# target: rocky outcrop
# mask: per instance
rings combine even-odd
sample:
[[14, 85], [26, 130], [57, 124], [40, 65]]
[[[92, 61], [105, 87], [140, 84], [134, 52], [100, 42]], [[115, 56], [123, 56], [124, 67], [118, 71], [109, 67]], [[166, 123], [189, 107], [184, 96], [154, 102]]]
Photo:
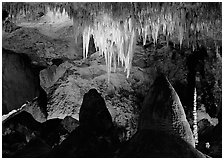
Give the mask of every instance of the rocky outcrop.
[[96, 89], [90, 89], [89, 92], [84, 95], [83, 102], [80, 109], [79, 116], [80, 126], [85, 128], [92, 132], [94, 132], [97, 134], [103, 134], [111, 130], [112, 126], [113, 128], [112, 118], [107, 108], [104, 100], [101, 96], [97, 91]]
[[163, 76], [158, 76], [150, 90], [149, 94], [145, 99], [141, 112], [139, 125], [137, 133], [127, 142], [121, 143], [119, 136], [119, 132], [113, 124], [111, 115], [107, 108], [104, 100], [100, 93], [95, 89], [91, 89], [84, 95], [82, 103], [79, 114], [80, 123], [72, 118], [67, 116], [64, 120], [60, 119], [49, 119], [42, 123], [35, 121], [31, 114], [24, 111], [16, 113], [6, 119], [3, 124], [3, 157], [48, 157], [52, 158], [59, 157], [105, 157], [151, 157], [170, 158], [177, 157], [181, 158], [186, 157], [190, 158], [203, 157], [207, 157], [193, 147], [189, 138], [193, 134], [188, 130], [190, 128], [185, 116], [183, 109], [176, 93], [167, 79]]
[[2, 132], [3, 138], [3, 157], [30, 157], [28, 158], [35, 157], [40, 157], [45, 154], [50, 152], [54, 147], [59, 145], [69, 134], [68, 128], [74, 129], [74, 125], [79, 126], [73, 123], [72, 124], [66, 123], [68, 120], [57, 119], [53, 119], [45, 121], [46, 122], [41, 123], [35, 120], [33, 116], [29, 113], [23, 110], [25, 107], [23, 109], [19, 110], [5, 118], [2, 124], [3, 128]]
[[68, 68], [72, 66], [69, 66], [69, 64], [65, 62], [65, 63], [62, 64], [58, 66], [56, 65], [49, 66], [49, 67], [40, 71], [40, 76], [39, 74], [40, 80], [40, 84], [43, 89], [47, 92], [48, 95], [49, 91], [49, 88], [53, 86], [59, 79], [60, 78], [62, 77], [67, 69]]
[[198, 149], [204, 153], [212, 157], [217, 158], [221, 158], [222, 156], [222, 127], [221, 123], [219, 123], [215, 126], [214, 126], [206, 119], [201, 119], [203, 120], [199, 121], [199, 130], [198, 132], [199, 142], [197, 146], [197, 150]]
[[[136, 132], [137, 126], [138, 113], [141, 100], [145, 95], [147, 88], [145, 84], [149, 81], [147, 77], [144, 72], [136, 67], [134, 66], [130, 76], [133, 78], [127, 79], [122, 69], [119, 68], [117, 69], [119, 73], [111, 73], [110, 78], [110, 82], [108, 82], [108, 78], [105, 65], [97, 65], [97, 60], [90, 61], [90, 60], [83, 61], [67, 61], [59, 65], [66, 69], [65, 73], [54, 83], [53, 82], [51, 87], [43, 86], [48, 92], [49, 96], [47, 108], [48, 114], [48, 119], [54, 118], [58, 118], [63, 119], [67, 116], [70, 116], [75, 119], [79, 120], [79, 113], [80, 109], [83, 99], [84, 94], [89, 90], [93, 88], [97, 89], [101, 93], [105, 100], [106, 106], [111, 114], [113, 123], [117, 125], [119, 128], [122, 127], [126, 130], [125, 135], [123, 140], [127, 140]], [[43, 74], [44, 78], [48, 76]], [[90, 66], [87, 64], [92, 64]], [[138, 100], [137, 95], [139, 98]]]
[[61, 123], [62, 121], [62, 119], [60, 119], [54, 118], [56, 119], [51, 119], [46, 121], [41, 124], [40, 136], [39, 137], [47, 144], [51, 147], [53, 148], [54, 147], [58, 145], [61, 141], [61, 136], [63, 136], [67, 134], [68, 132], [63, 126]]
[[[79, 52], [73, 47], [74, 43], [71, 43], [64, 39], [55, 39], [47, 36], [41, 33], [38, 29], [29, 26], [27, 27], [22, 27], [15, 30], [11, 33], [5, 33], [3, 37], [3, 42], [2, 46], [6, 49], [12, 50], [13, 51], [17, 53], [25, 53], [37, 62], [40, 63], [39, 61], [45, 61], [45, 64], [48, 60], [46, 59], [51, 59], [60, 58], [64, 57], [69, 59], [73, 59], [80, 56], [82, 52], [81, 51]], [[35, 24], [37, 23], [33, 24], [36, 28]], [[50, 28], [49, 31], [50, 33]]]
[[160, 75], [156, 79], [154, 83], [150, 89], [148, 96], [145, 98], [140, 116], [139, 126], [137, 132], [126, 145], [123, 146], [118, 157], [152, 157], [163, 158], [186, 157], [190, 158], [197, 157], [205, 157], [203, 154], [194, 148], [194, 142], [191, 130], [189, 124], [186, 119], [184, 111], [178, 96], [173, 88], [165, 76]]
[[114, 127], [112, 122], [112, 118], [109, 112], [106, 107], [104, 99], [101, 96], [96, 89], [92, 89], [84, 95], [83, 102], [80, 111], [80, 126], [73, 131], [72, 132], [67, 139], [63, 141], [61, 145], [53, 150], [48, 156], [51, 157], [112, 157], [119, 142], [118, 139], [114, 133]]
[[61, 123], [63, 127], [64, 128], [70, 133], [74, 130], [79, 126], [79, 121], [75, 119], [70, 116], [66, 116], [62, 121]]
[[5, 157], [12, 157], [15, 153], [16, 152], [22, 149], [34, 138], [39, 134], [39, 130], [41, 129], [41, 123], [35, 121], [31, 114], [27, 113], [29, 112], [21, 111], [23, 112], [20, 112], [13, 114], [3, 121], [2, 124], [3, 129], [2, 130], [3, 145], [2, 156]]
[[44, 110], [41, 106], [39, 106], [37, 99], [37, 98], [32, 101], [33, 102], [26, 103], [21, 107], [17, 109], [13, 110], [7, 114], [3, 115], [2, 117], [2, 121], [4, 121], [8, 118], [15, 115], [20, 113], [21, 112], [25, 111], [31, 114], [35, 120], [41, 123], [46, 121], [47, 119], [46, 107]]
[[16, 31], [16, 30], [22, 28], [16, 25], [12, 22], [10, 20], [6, 20], [5, 22], [4, 20], [3, 26], [3, 30], [6, 32], [10, 33]]
[[11, 51], [3, 49], [2, 52], [3, 63], [2, 66], [2, 74], [3, 96], [3, 104], [2, 113], [5, 114], [9, 112], [14, 109], [16, 109], [23, 105], [26, 101], [30, 101], [34, 98], [39, 96], [39, 86], [38, 73], [35, 72], [32, 68], [30, 60], [27, 55], [23, 54], [15, 53]]

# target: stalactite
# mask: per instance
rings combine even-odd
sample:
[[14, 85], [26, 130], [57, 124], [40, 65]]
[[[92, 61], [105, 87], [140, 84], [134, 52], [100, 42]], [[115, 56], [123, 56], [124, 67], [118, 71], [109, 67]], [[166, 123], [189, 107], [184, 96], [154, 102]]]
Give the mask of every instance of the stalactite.
[[[64, 11], [73, 21], [75, 26], [74, 29], [77, 33], [73, 33], [76, 40], [81, 32], [83, 35], [83, 58], [87, 58], [90, 36], [93, 35], [96, 48], [98, 48], [99, 52], [104, 56], [108, 65], [112, 65], [114, 72], [121, 61], [121, 66], [124, 66], [128, 77], [130, 71], [131, 61], [133, 54], [134, 40], [136, 36], [141, 36], [143, 40], [143, 45], [145, 45], [147, 40], [152, 40], [156, 45], [159, 34], [163, 34], [166, 38], [167, 42], [175, 38], [179, 39], [180, 47], [184, 41], [194, 50], [197, 40], [201, 38], [199, 32], [204, 34], [209, 37], [215, 37], [221, 33], [216, 31], [217, 29], [216, 24], [220, 29], [221, 21], [221, 14], [219, 13], [221, 10], [220, 3], [216, 3], [216, 8], [210, 8], [210, 5], [202, 3], [200, 5], [189, 3], [181, 3], [181, 8], [179, 3], [163, 3], [159, 5], [156, 3], [102, 3], [78, 2], [71, 3], [67, 2], [43, 3], [38, 2], [34, 4], [20, 2], [16, 3], [3, 3], [3, 8], [7, 9], [12, 17], [17, 18], [17, 14], [31, 14], [42, 8], [47, 12], [47, 7], [56, 14], [57, 11], [64, 14]], [[102, 13], [107, 13], [107, 16], [103, 16]], [[218, 17], [213, 20], [212, 16]], [[190, 34], [192, 39], [188, 39]], [[111, 71], [110, 66], [107, 70]], [[108, 57], [109, 54], [112, 58]], [[210, 11], [208, 15], [208, 9]]]
[[91, 34], [92, 34], [94, 39], [95, 47], [99, 49], [101, 56], [102, 54], [105, 58], [107, 69], [108, 75], [108, 79], [109, 81], [110, 74], [113, 66], [114, 70], [114, 72], [119, 63], [119, 61], [121, 62], [121, 66], [124, 66], [124, 69], [127, 73], [127, 77], [129, 77], [130, 73], [131, 66], [134, 49], [136, 41], [136, 37], [134, 25], [132, 18], [126, 19], [121, 25], [120, 21], [116, 21], [111, 18], [110, 15], [104, 13], [96, 19], [95, 20], [93, 25], [91, 27], [90, 25], [85, 27], [83, 33], [83, 57], [86, 58], [88, 54], [88, 46]]
[[196, 87], [194, 90], [194, 101], [193, 116], [194, 120], [193, 123], [194, 121], [193, 128], [193, 134], [195, 141], [195, 145], [199, 144], [198, 143], [198, 133], [197, 118], [197, 99], [196, 101], [197, 97]]
[[180, 25], [179, 28], [179, 37], [178, 37], [179, 39], [180, 49], [183, 42], [184, 30], [184, 29], [182, 25]]

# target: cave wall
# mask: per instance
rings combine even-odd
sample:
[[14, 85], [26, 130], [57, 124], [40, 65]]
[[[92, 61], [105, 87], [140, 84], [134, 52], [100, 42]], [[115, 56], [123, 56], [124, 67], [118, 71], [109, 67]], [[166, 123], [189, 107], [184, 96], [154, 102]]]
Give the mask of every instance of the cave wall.
[[16, 53], [13, 52], [8, 50], [2, 49], [2, 88], [3, 86], [2, 95], [2, 113], [5, 114], [11, 111], [12, 110], [19, 108], [27, 101], [31, 101], [31, 100], [39, 95], [39, 82], [37, 73], [35, 73], [31, 66], [29, 57], [27, 55]]

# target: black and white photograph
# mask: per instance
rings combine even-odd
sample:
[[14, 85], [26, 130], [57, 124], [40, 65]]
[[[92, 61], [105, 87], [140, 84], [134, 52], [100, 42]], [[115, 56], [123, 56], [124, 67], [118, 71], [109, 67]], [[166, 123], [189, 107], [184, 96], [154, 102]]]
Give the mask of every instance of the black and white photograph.
[[48, 2], [41, 1], [11, 2], [1, 2], [2, 16], [2, 50], [1, 59], [2, 119], [2, 158], [222, 158], [222, 1], [214, 2], [175, 2], [170, 1], [158, 2], [142, 1], [81, 2], [68, 2], [64, 1]]

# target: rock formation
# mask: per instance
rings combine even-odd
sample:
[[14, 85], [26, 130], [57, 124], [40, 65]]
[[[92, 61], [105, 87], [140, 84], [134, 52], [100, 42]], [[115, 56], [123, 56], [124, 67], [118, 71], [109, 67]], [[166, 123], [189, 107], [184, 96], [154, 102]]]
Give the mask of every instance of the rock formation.
[[156, 79], [150, 90], [143, 103], [143, 107], [140, 115], [139, 128], [139, 130], [149, 129], [153, 129], [165, 132], [172, 135], [179, 136], [187, 142], [193, 146], [195, 146], [192, 132], [190, 128], [190, 126], [186, 118], [186, 116], [183, 108], [179, 98], [176, 92], [170, 83], [164, 75], [159, 75]]
[[106, 107], [104, 99], [101, 96], [96, 89], [90, 89], [89, 92], [84, 95], [83, 102], [80, 111], [80, 126], [73, 130], [66, 140], [63, 141], [61, 145], [53, 150], [48, 156], [51, 157], [112, 157], [115, 151], [117, 143], [119, 142], [117, 138], [114, 134], [114, 129], [111, 116], [109, 112]]
[[3, 30], [6, 32], [10, 33], [16, 31], [16, 30], [22, 28], [16, 25], [12, 22], [10, 20], [6, 19], [3, 24]]
[[[222, 125], [222, 52], [222, 23], [221, 3], [175, 3], [69, 3], [44, 3], [4, 2], [2, 6], [2, 25], [3, 71], [3, 105], [2, 110], [3, 114], [3, 157], [162, 157], [204, 157], [197, 149], [213, 157], [221, 157], [222, 139], [221, 131]], [[193, 100], [193, 92], [196, 86], [197, 93], [197, 114], [199, 142], [195, 150], [191, 130], [193, 126], [192, 108]], [[169, 82], [163, 77], [158, 78], [153, 85], [158, 69], [166, 76]]]
[[31, 114], [25, 111], [21, 111], [23, 112], [16, 113], [12, 115], [3, 121], [2, 126], [3, 128], [2, 133], [4, 141], [3, 142], [3, 157], [12, 157], [15, 153], [17, 151], [21, 149], [26, 146], [26, 144], [34, 138], [40, 129], [42, 124], [36, 121], [35, 121]]
[[2, 49], [2, 58], [3, 65], [2, 63], [3, 68], [2, 69], [3, 97], [3, 104], [2, 113], [5, 114], [9, 112], [14, 109], [16, 109], [23, 105], [26, 101], [33, 101], [31, 100], [39, 95], [39, 83], [38, 78], [33, 70], [31, 65], [30, 60], [27, 55], [23, 54], [18, 54], [8, 50]]
[[52, 119], [48, 120], [45, 122], [41, 124], [40, 137], [41, 139], [45, 141], [45, 143], [52, 147], [56, 146], [60, 143], [61, 139], [61, 137], [59, 136], [66, 135], [68, 132], [63, 126], [61, 123], [62, 121], [62, 119], [60, 119], [54, 118], [56, 119]]
[[121, 153], [118, 157], [152, 157], [163, 158], [186, 157], [190, 158], [197, 157], [205, 157], [203, 154], [194, 148], [194, 142], [191, 130], [189, 124], [186, 119], [184, 111], [178, 96], [172, 86], [164, 75], [159, 75], [150, 89], [148, 96], [145, 98], [140, 116], [139, 125], [137, 133], [131, 138], [130, 142], [121, 149]]
[[89, 92], [84, 95], [82, 106], [81, 105], [79, 116], [80, 126], [81, 126], [88, 129], [88, 130], [96, 132], [99, 132], [99, 134], [104, 134], [104, 133], [109, 131], [113, 126], [112, 119], [110, 114], [107, 108], [104, 100], [101, 96], [97, 91], [96, 89], [90, 89]]
[[[200, 121], [201, 123], [201, 127], [198, 133], [199, 135], [199, 143], [197, 147], [197, 149], [210, 156], [216, 158], [221, 158], [222, 152], [222, 127], [221, 123], [219, 123], [215, 126], [211, 125], [208, 121], [207, 119], [204, 119]], [[203, 122], [203, 127], [202, 125]]]
[[47, 92], [48, 95], [49, 91], [49, 88], [53, 86], [58, 80], [60, 78], [61, 78], [67, 69], [67, 67], [70, 67], [66, 64], [68, 63], [62, 63], [62, 64], [58, 66], [56, 65], [49, 66], [49, 67], [40, 71], [40, 76], [39, 74], [40, 80], [40, 84], [43, 89]]
[[[3, 157], [18, 157], [40, 157], [45, 154], [50, 152], [50, 150], [61, 143], [65, 138], [68, 135], [69, 131], [64, 127], [65, 125], [61, 119], [54, 119], [48, 120], [42, 123], [35, 120], [31, 114], [25, 111], [18, 111], [6, 118], [3, 122], [3, 128], [2, 132], [3, 138]], [[68, 123], [67, 124], [67, 128], [72, 128]]]
[[62, 121], [61, 123], [66, 130], [70, 133], [74, 130], [79, 126], [79, 121], [75, 119], [70, 116], [66, 116]]

